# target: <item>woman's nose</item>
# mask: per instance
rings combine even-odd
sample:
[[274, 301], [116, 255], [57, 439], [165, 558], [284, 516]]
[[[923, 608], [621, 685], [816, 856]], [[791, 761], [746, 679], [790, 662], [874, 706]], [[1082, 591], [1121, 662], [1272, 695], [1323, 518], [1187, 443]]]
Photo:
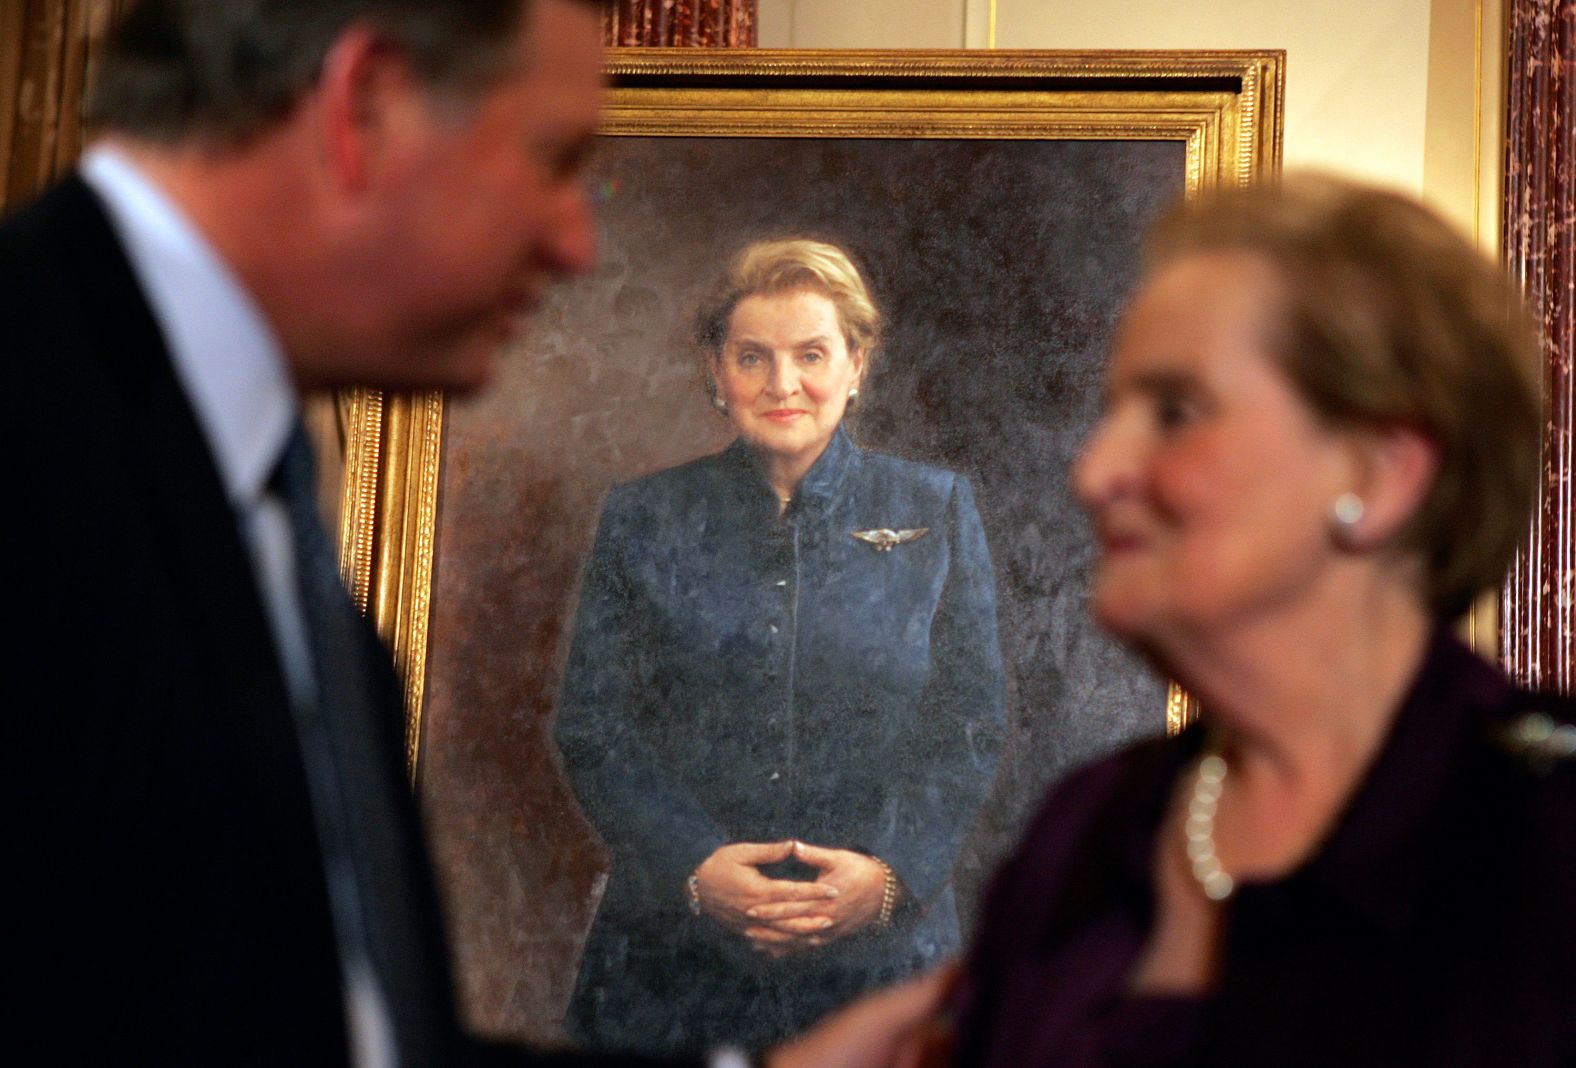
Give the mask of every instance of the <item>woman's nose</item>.
[[1072, 473], [1072, 486], [1075, 496], [1084, 508], [1092, 509], [1131, 489], [1136, 483], [1138, 459], [1134, 443], [1116, 420], [1108, 414], [1099, 421], [1074, 462]]
[[788, 398], [799, 391], [799, 373], [791, 359], [777, 359], [772, 362], [767, 388], [772, 396], [778, 398]]

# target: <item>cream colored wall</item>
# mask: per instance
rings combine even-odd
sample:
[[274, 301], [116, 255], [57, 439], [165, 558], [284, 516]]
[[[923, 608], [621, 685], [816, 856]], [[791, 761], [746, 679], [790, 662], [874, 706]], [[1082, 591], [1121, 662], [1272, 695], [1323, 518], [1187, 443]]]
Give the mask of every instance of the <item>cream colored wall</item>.
[[1502, 0], [1079, 0], [760, 0], [761, 44], [766, 47], [951, 48], [988, 46], [992, 28], [997, 48], [1134, 49], [1284, 48], [1287, 53], [1285, 165], [1330, 169], [1419, 193], [1490, 243], [1498, 224], [1491, 217], [1497, 194], [1497, 152], [1479, 148], [1497, 144], [1497, 117], [1503, 96], [1494, 59], [1501, 51]]
[[1504, 0], [1434, 0], [1430, 32], [1430, 55], [1424, 161], [1424, 197], [1451, 215], [1463, 228], [1474, 232], [1483, 248], [1498, 248], [1503, 171], [1504, 47]]

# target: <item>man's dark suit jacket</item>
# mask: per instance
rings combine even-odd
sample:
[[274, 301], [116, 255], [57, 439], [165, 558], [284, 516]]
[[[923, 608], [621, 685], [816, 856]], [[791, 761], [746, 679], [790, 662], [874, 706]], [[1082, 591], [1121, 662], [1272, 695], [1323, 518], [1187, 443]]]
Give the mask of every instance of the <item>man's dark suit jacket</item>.
[[[282, 672], [246, 547], [195, 417], [175, 378], [163, 338], [96, 197], [71, 178], [0, 227], [0, 345], [8, 387], [5, 440], [12, 481], [12, 550], [5, 571], [12, 622], [6, 817], [10, 895], [1, 950], [15, 981], [0, 1042], [22, 1056], [9, 1063], [168, 1063], [308, 1065], [346, 1062], [339, 965], [317, 841]], [[413, 894], [427, 922], [406, 932], [405, 958], [423, 960], [413, 1054], [415, 1062], [454, 1064], [505, 1053], [463, 1040], [456, 1019], [444, 941], [414, 808], [407, 797], [399, 810]], [[378, 668], [389, 744], [365, 755], [400, 775], [400, 705], [390, 670]], [[387, 664], [368, 628], [365, 655]]]

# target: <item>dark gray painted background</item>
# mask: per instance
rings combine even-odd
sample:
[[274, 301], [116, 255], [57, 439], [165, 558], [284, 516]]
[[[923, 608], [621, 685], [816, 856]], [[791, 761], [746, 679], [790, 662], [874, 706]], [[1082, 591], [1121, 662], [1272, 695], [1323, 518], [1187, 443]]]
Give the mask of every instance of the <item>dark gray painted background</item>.
[[1007, 852], [1043, 790], [1071, 766], [1164, 727], [1164, 685], [1092, 629], [1085, 608], [1091, 537], [1068, 492], [1066, 469], [1094, 418], [1110, 330], [1136, 275], [1141, 230], [1183, 188], [1184, 150], [1180, 142], [604, 138], [597, 169], [602, 261], [594, 275], [555, 292], [485, 398], [451, 406], [446, 431], [421, 783], [452, 914], [470, 1020], [488, 1032], [554, 1039], [606, 862], [559, 775], [547, 736], [578, 579], [607, 486], [720, 448], [732, 435], [706, 403], [689, 339], [695, 308], [733, 252], [757, 237], [807, 235], [836, 242], [855, 255], [888, 322], [886, 342], [849, 427], [861, 445], [965, 472], [973, 480], [996, 569], [1003, 650], [1009, 673], [1010, 737], [991, 797], [956, 870], [966, 918], [987, 872]]

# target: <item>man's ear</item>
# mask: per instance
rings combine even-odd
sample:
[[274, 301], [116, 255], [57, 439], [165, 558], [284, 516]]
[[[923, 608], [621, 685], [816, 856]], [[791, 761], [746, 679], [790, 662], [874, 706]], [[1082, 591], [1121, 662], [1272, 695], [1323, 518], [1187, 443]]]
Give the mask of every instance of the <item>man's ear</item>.
[[1432, 486], [1439, 466], [1439, 448], [1433, 438], [1414, 425], [1394, 424], [1365, 434], [1359, 449], [1359, 484], [1353, 488], [1363, 502], [1362, 517], [1349, 533], [1358, 548], [1375, 548], [1388, 543], [1401, 531], [1416, 513]]
[[365, 189], [389, 140], [394, 103], [415, 86], [406, 56], [393, 42], [370, 26], [356, 24], [340, 35], [325, 57], [316, 88], [317, 126], [325, 164], [335, 190], [355, 194]]

